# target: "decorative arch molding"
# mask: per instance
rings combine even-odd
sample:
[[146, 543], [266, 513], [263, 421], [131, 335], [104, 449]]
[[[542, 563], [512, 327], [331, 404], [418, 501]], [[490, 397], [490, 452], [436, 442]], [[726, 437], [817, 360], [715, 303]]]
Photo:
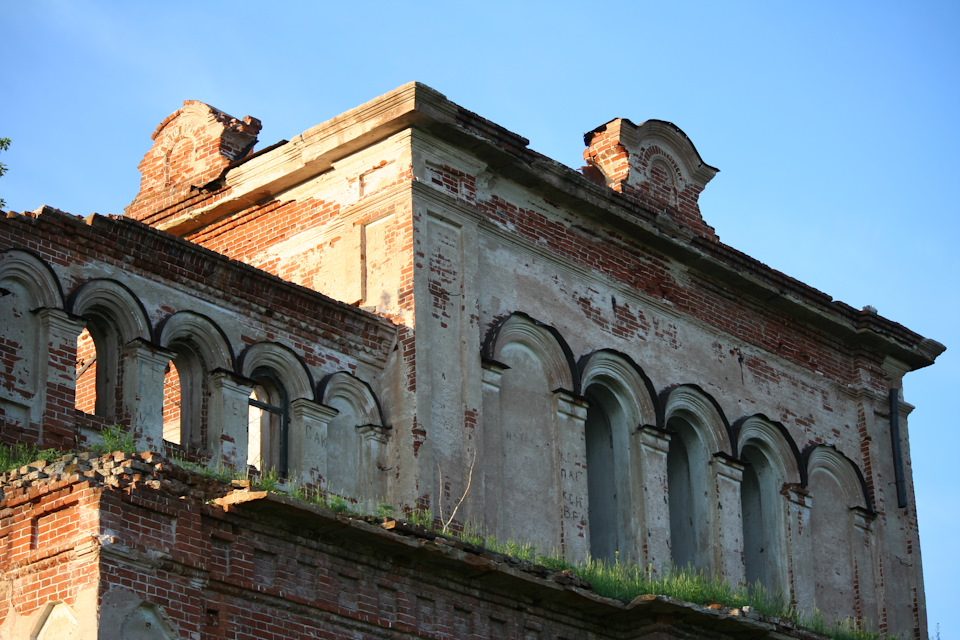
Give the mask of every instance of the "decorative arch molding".
[[554, 328], [536, 320], [521, 312], [515, 312], [510, 315], [497, 321], [487, 333], [481, 351], [482, 357], [487, 360], [500, 361], [503, 348], [512, 343], [521, 343], [542, 358], [550, 386], [552, 390], [564, 389], [580, 396], [581, 390], [576, 366], [571, 349], [558, 331]]
[[361, 420], [357, 426], [370, 426], [386, 428], [383, 418], [382, 409], [376, 395], [368, 383], [345, 371], [341, 371], [325, 376], [319, 386], [317, 396], [322, 404], [336, 408], [340, 401], [347, 403]]
[[123, 284], [111, 279], [95, 279], [84, 283], [70, 294], [68, 301], [68, 311], [76, 316], [105, 321], [116, 327], [122, 344], [126, 344], [138, 338], [152, 343], [152, 332], [145, 308], [133, 292]]
[[686, 420], [704, 436], [708, 438], [713, 451], [731, 455], [733, 439], [728, 421], [716, 400], [697, 385], [687, 384], [673, 387], [663, 391], [660, 396], [660, 401], [663, 408], [663, 423], [665, 427], [673, 417], [680, 417]]
[[235, 370], [235, 358], [227, 337], [217, 324], [204, 315], [189, 311], [180, 311], [164, 319], [157, 327], [159, 345], [167, 349], [175, 349], [179, 345], [188, 345], [199, 355], [209, 370]]
[[18, 249], [11, 249], [0, 252], [0, 284], [5, 281], [12, 281], [19, 284], [32, 294], [34, 308], [63, 308], [63, 294], [59, 280], [48, 264], [31, 252]]
[[704, 162], [692, 142], [684, 132], [674, 124], [666, 121], [652, 119], [635, 126], [635, 139], [631, 140], [625, 139], [625, 146], [642, 149], [640, 156], [644, 171], [648, 172], [656, 159], [664, 159], [668, 165], [674, 169], [677, 188], [682, 190], [686, 183], [695, 183], [701, 188], [715, 176], [717, 170]]
[[861, 508], [873, 514], [874, 510], [866, 482], [860, 469], [853, 461], [836, 449], [835, 445], [810, 445], [803, 451], [802, 458], [805, 464], [807, 482], [815, 470], [822, 469], [834, 477], [843, 491], [848, 508]]
[[735, 456], [741, 459], [744, 447], [751, 444], [763, 450], [770, 458], [779, 462], [785, 472], [787, 481], [798, 483], [805, 486], [807, 482], [806, 470], [799, 449], [787, 430], [781, 423], [773, 421], [762, 414], [757, 414], [738, 419], [732, 427]]
[[602, 349], [583, 356], [578, 363], [578, 369], [581, 388], [585, 391], [593, 384], [598, 383], [602, 384], [627, 401], [624, 406], [632, 412], [630, 419], [634, 427], [649, 425], [662, 426], [663, 414], [653, 385], [641, 368], [627, 355], [614, 350]]
[[281, 344], [273, 342], [258, 342], [246, 348], [239, 358], [240, 373], [245, 377], [252, 378], [257, 369], [263, 369], [273, 372], [284, 386], [290, 401], [300, 398], [314, 399], [314, 385], [309, 371], [304, 362], [289, 348]]

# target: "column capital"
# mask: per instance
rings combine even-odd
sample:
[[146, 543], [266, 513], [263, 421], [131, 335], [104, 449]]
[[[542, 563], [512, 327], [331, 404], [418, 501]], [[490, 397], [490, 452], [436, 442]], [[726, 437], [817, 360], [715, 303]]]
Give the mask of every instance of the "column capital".
[[718, 474], [728, 479], [740, 483], [742, 480], [742, 473], [745, 466], [743, 463], [722, 452], [717, 452], [712, 456], [711, 464], [715, 466]]
[[635, 433], [639, 434], [641, 445], [656, 450], [667, 453], [669, 449], [669, 444], [672, 436], [668, 431], [659, 427], [652, 425], [640, 425]]

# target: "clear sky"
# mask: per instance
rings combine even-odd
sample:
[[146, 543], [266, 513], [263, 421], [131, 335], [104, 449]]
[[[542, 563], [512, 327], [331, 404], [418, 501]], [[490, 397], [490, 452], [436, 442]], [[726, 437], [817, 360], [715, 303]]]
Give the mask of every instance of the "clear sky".
[[883, 315], [949, 347], [934, 366], [906, 376], [905, 400], [917, 406], [909, 421], [931, 636], [939, 622], [942, 638], [960, 638], [960, 619], [955, 615], [960, 557], [954, 546], [959, 529], [960, 431], [948, 401], [960, 383], [956, 184], [960, 169], [960, 2], [731, 2], [391, 2], [99, 2], [5, 1], [0, 9], [3, 52], [0, 62], [0, 136], [13, 139], [10, 150], [0, 155], [10, 172], [0, 180], [0, 194], [11, 210], [31, 210], [45, 203], [76, 214], [120, 214], [139, 189], [138, 164], [158, 123], [188, 98], [205, 101], [240, 118], [248, 113], [264, 121], [259, 148], [288, 137], [413, 79], [425, 82], [458, 103], [530, 139], [532, 148], [573, 167], [582, 166], [582, 133], [615, 117], [671, 120], [687, 133], [706, 162], [722, 170], [701, 196], [702, 215], [726, 243], [853, 306], [873, 305]]

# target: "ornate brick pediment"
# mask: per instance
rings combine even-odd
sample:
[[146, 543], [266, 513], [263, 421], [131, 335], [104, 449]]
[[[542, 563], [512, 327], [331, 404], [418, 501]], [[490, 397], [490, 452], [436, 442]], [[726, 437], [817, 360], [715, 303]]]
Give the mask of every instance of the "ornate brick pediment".
[[127, 209], [127, 214], [134, 216], [162, 208], [164, 199], [179, 199], [217, 179], [226, 166], [250, 154], [262, 125], [258, 119], [246, 115], [241, 121], [209, 105], [195, 100], [186, 100], [183, 107], [163, 120], [152, 134], [153, 144], [138, 166], [141, 172], [140, 192]]
[[594, 180], [641, 201], [646, 206], [666, 212], [701, 235], [715, 239], [714, 230], [702, 220], [698, 203], [699, 194], [719, 170], [704, 163], [693, 144], [681, 130], [671, 123], [660, 120], [649, 120], [637, 126], [627, 119], [615, 119], [585, 134], [584, 140], [588, 147], [584, 152], [584, 159], [589, 163], [584, 172]]

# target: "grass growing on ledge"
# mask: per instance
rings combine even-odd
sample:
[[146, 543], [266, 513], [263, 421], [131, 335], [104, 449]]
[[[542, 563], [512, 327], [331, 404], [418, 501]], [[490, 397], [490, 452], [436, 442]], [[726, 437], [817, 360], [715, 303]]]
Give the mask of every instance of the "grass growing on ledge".
[[[671, 569], [658, 574], [631, 562], [606, 562], [596, 559], [572, 563], [560, 557], [559, 553], [541, 554], [533, 544], [511, 541], [502, 542], [484, 533], [480, 527], [468, 524], [458, 533], [443, 531], [437, 525], [430, 510], [411, 509], [407, 517], [409, 522], [472, 545], [560, 571], [569, 570], [590, 583], [598, 595], [626, 602], [646, 594], [661, 595], [700, 605], [718, 604], [730, 608], [749, 607], [763, 615], [787, 619], [798, 625], [838, 640], [877, 640], [881, 634], [866, 629], [861, 623], [851, 619], [830, 624], [815, 607], [812, 615], [804, 614], [784, 603], [781, 594], [774, 594], [758, 585], [751, 587], [733, 587], [724, 579], [693, 570]], [[351, 499], [315, 488], [307, 489], [295, 482], [282, 483], [276, 473], [271, 471], [251, 481], [254, 487], [263, 490], [284, 492], [299, 500], [328, 508], [345, 515], [359, 515], [365, 502]], [[6, 472], [39, 460], [50, 462], [62, 456], [66, 452], [20, 443], [12, 446], [0, 444], [0, 472]], [[134, 450], [133, 437], [119, 426], [104, 430], [104, 443], [89, 448], [100, 455], [118, 450], [130, 453]], [[189, 470], [226, 482], [247, 478], [245, 473], [219, 465], [215, 468], [181, 459], [174, 459], [176, 464]], [[392, 505], [377, 501], [375, 517], [392, 517], [395, 509]]]
[[[502, 542], [483, 532], [482, 528], [469, 523], [459, 532], [444, 531], [428, 509], [409, 509], [405, 520], [432, 531], [493, 552], [503, 554], [560, 571], [569, 570], [590, 583], [596, 594], [628, 603], [638, 596], [650, 594], [666, 596], [701, 605], [717, 604], [729, 608], [749, 607], [762, 615], [782, 618], [818, 633], [840, 640], [877, 640], [881, 634], [865, 628], [861, 622], [851, 619], [830, 624], [815, 606], [812, 615], [801, 613], [784, 602], [782, 594], [774, 594], [758, 584], [750, 587], [733, 587], [725, 579], [690, 569], [671, 569], [655, 575], [651, 567], [643, 568], [634, 563], [617, 560], [611, 563], [596, 559], [572, 563], [560, 557], [559, 553], [541, 554], [532, 543], [521, 543], [511, 540]], [[362, 505], [374, 503], [350, 499], [314, 488], [308, 490], [296, 483], [290, 483], [285, 490], [294, 498], [329, 508], [344, 515], [374, 515], [379, 518], [392, 516], [395, 510], [392, 505], [377, 501], [376, 514], [364, 514]], [[281, 490], [261, 485], [260, 489]]]
[[126, 427], [120, 424], [114, 424], [114, 425], [103, 428], [100, 433], [103, 439], [103, 443], [94, 443], [90, 445], [90, 450], [97, 455], [104, 455], [118, 451], [128, 454], [136, 453], [136, 443], [132, 432]]
[[579, 563], [571, 563], [555, 553], [548, 555], [540, 554], [532, 544], [523, 544], [513, 541], [501, 542], [492, 536], [484, 535], [477, 527], [467, 525], [461, 534], [453, 536], [465, 542], [557, 570], [569, 570], [592, 584], [594, 592], [601, 596], [626, 602], [643, 595], [661, 595], [700, 605], [718, 604], [730, 608], [748, 607], [765, 616], [784, 618], [818, 633], [840, 640], [877, 640], [881, 634], [865, 628], [863, 624], [850, 618], [830, 624], [815, 606], [811, 615], [800, 612], [788, 605], [780, 593], [773, 593], [760, 585], [732, 587], [726, 579], [709, 575], [697, 570], [672, 568], [656, 575], [649, 566], [644, 568], [634, 563], [620, 561], [618, 556], [614, 563], [592, 558]]
[[0, 472], [5, 472], [13, 470], [33, 462], [40, 461], [50, 462], [64, 455], [64, 452], [54, 449], [42, 449], [30, 444], [19, 443], [13, 446], [7, 445], [0, 445]]

